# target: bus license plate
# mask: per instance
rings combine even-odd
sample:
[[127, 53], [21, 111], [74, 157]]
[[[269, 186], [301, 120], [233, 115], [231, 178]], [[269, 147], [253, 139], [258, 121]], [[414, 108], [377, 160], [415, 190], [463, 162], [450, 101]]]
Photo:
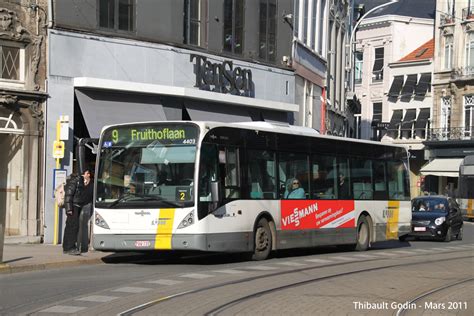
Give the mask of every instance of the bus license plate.
[[135, 241], [135, 247], [140, 248], [145, 247], [149, 247], [150, 245], [150, 241]]
[[422, 232], [426, 231], [426, 227], [414, 227], [414, 231], [424, 231]]

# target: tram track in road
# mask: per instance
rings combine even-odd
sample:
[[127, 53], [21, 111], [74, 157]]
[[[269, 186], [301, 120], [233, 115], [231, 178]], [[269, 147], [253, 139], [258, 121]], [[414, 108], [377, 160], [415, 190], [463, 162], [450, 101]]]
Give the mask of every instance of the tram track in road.
[[[409, 307], [418, 302], [427, 298], [435, 294], [452, 288], [462, 284], [474, 281], [474, 277], [470, 277], [465, 279], [459, 280], [449, 284], [431, 289], [419, 295], [403, 304], [397, 311], [396, 316], [402, 316], [407, 314], [411, 310]], [[445, 305], [445, 303], [441, 303], [442, 309], [446, 309], [446, 308], [450, 309], [450, 307]], [[455, 302], [458, 303], [460, 302]], [[465, 306], [460, 306], [463, 307]]]
[[[171, 295], [165, 296], [159, 298], [133, 307], [117, 314], [120, 315], [133, 315], [142, 312], [146, 313], [148, 309], [155, 307], [158, 305], [195, 294], [202, 294], [206, 292], [216, 290], [230, 286], [234, 286], [257, 280], [269, 279], [286, 275], [302, 273], [315, 269], [332, 268], [339, 266], [348, 266], [356, 263], [365, 262], [370, 262], [385, 261], [390, 258], [375, 259], [359, 261], [345, 262], [314, 266], [271, 273], [259, 276], [230, 281], [203, 287], [188, 291], [179, 292]], [[415, 262], [391, 264], [360, 269], [355, 269], [348, 271], [321, 276], [264, 289], [229, 301], [223, 304], [214, 307], [203, 314], [208, 315], [218, 315], [234, 307], [256, 298], [289, 289], [304, 286], [310, 284], [338, 278], [346, 277], [351, 275], [394, 268], [405, 267], [416, 265], [432, 263], [433, 259], [428, 260], [416, 260]], [[473, 258], [472, 254], [471, 256], [465, 256], [442, 259], [445, 261], [459, 260]]]

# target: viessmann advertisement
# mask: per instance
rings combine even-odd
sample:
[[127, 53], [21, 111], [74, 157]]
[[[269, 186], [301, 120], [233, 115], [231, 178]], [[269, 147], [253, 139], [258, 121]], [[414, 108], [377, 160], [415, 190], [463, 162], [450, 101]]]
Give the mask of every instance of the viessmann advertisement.
[[281, 230], [288, 230], [316, 229], [323, 228], [348, 228], [355, 227], [354, 206], [354, 201], [352, 200], [345, 201], [309, 200], [281, 200]]

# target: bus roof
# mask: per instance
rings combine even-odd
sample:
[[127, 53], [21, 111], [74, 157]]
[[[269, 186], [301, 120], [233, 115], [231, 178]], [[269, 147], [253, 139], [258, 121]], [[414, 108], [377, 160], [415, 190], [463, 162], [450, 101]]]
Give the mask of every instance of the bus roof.
[[346, 138], [338, 136], [326, 135], [321, 134], [316, 129], [282, 123], [273, 123], [261, 121], [243, 122], [237, 122], [231, 123], [212, 121], [151, 121], [147, 122], [133, 122], [110, 125], [103, 127], [102, 132], [106, 129], [112, 126], [140, 125], [144, 124], [167, 123], [171, 124], [176, 123], [182, 124], [185, 123], [190, 123], [198, 125], [203, 129], [207, 128], [211, 129], [221, 127], [241, 128], [246, 129], [263, 131], [287, 134], [305, 136], [316, 137], [328, 139], [332, 139], [338, 141], [347, 141], [380, 146], [401, 148], [407, 150], [406, 146], [398, 144], [393, 144], [383, 143], [378, 141], [364, 140], [352, 138]]

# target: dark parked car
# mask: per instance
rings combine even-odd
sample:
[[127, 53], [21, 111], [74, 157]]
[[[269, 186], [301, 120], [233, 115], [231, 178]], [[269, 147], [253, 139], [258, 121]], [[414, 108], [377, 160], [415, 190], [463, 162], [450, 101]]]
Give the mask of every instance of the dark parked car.
[[434, 196], [422, 196], [412, 199], [412, 229], [411, 233], [400, 237], [400, 240], [405, 240], [407, 236], [412, 236], [416, 238], [427, 237], [442, 240], [448, 242], [455, 238], [461, 241], [463, 233], [463, 221], [460, 209], [455, 200], [449, 197], [436, 195]]

